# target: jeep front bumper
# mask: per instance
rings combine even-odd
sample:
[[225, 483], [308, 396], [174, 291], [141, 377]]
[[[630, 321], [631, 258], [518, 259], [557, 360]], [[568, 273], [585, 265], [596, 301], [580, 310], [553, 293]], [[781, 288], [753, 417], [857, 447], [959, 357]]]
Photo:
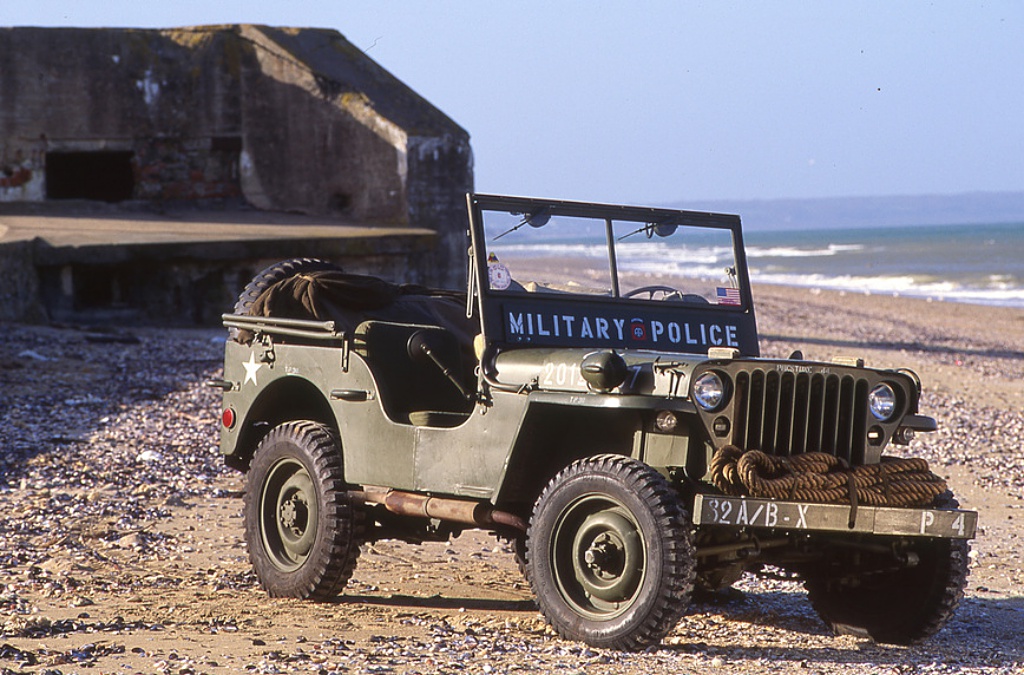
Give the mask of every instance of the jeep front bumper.
[[977, 511], [960, 510], [900, 508], [839, 505], [779, 501], [775, 500], [698, 494], [695, 499], [693, 517], [694, 525], [760, 528], [798, 532], [825, 532], [963, 539], [975, 538], [977, 526]]

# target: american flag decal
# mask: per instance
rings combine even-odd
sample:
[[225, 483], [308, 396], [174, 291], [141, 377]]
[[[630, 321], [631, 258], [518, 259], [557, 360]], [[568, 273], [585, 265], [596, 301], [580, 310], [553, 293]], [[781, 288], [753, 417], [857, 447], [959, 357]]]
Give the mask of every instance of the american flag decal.
[[730, 288], [718, 287], [716, 291], [717, 300], [719, 305], [732, 305], [737, 306], [741, 305], [741, 300], [739, 288]]

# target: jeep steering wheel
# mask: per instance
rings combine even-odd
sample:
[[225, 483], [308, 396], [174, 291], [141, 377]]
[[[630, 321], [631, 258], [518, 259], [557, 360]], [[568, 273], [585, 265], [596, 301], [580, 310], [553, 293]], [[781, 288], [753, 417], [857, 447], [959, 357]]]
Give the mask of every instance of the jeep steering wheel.
[[683, 296], [682, 292], [672, 287], [664, 285], [651, 285], [636, 288], [624, 294], [622, 297], [627, 298], [631, 298], [645, 293], [648, 294], [648, 299], [655, 300], [655, 295], [659, 293], [663, 294], [662, 300], [682, 300]]

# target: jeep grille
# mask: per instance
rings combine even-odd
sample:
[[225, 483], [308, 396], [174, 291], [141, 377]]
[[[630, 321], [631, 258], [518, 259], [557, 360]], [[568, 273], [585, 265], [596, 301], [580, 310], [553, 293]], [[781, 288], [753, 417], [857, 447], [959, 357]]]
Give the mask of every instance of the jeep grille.
[[867, 422], [868, 380], [848, 375], [767, 371], [756, 369], [736, 373], [733, 442], [743, 449], [758, 449], [772, 455], [788, 455], [819, 451], [840, 457], [855, 465], [864, 463]]

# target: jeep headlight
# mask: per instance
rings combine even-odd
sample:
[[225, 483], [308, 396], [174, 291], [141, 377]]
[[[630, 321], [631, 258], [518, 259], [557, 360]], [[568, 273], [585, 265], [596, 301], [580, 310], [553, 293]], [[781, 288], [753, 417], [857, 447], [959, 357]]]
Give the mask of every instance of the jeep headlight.
[[877, 384], [869, 393], [868, 398], [869, 405], [871, 412], [875, 418], [881, 421], [888, 421], [894, 416], [897, 406], [897, 399], [896, 394], [892, 387], [885, 383]]
[[709, 412], [715, 410], [721, 406], [725, 398], [726, 391], [724, 382], [720, 376], [713, 372], [706, 372], [698, 377], [694, 382], [692, 389], [694, 401], [704, 410]]

